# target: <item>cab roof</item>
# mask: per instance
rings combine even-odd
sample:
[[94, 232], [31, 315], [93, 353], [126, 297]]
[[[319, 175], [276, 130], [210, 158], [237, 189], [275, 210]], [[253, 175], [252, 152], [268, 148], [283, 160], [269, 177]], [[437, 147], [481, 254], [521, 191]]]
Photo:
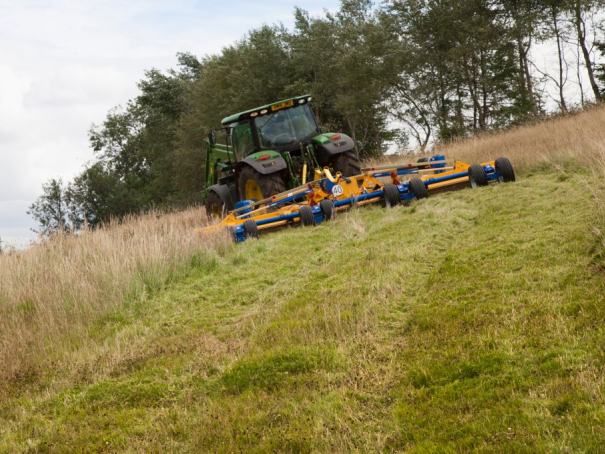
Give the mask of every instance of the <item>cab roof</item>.
[[[294, 106], [298, 105], [300, 100], [305, 100], [306, 102], [308, 97], [310, 99], [310, 95], [297, 96], [299, 97], [290, 98], [259, 107], [226, 117], [220, 122], [224, 126], [249, 118], [253, 116], [261, 115]], [[267, 112], [261, 114], [262, 110]], [[293, 101], [291, 105], [287, 105], [292, 101]]]

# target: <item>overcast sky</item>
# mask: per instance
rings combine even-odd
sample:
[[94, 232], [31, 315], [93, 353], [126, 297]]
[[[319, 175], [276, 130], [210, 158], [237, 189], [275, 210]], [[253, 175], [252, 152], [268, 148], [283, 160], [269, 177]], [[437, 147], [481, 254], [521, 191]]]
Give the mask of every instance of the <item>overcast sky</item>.
[[29, 229], [36, 225], [26, 213], [27, 208], [41, 193], [42, 184], [52, 178], [61, 177], [68, 182], [92, 157], [87, 135], [91, 124], [102, 122], [108, 110], [138, 95], [136, 83], [143, 78], [145, 70], [156, 68], [164, 70], [176, 67], [176, 52], [190, 52], [199, 57], [215, 53], [240, 38], [249, 30], [267, 24], [281, 23], [292, 28], [294, 7], [299, 6], [314, 15], [324, 14], [322, 10], [337, 11], [340, 0], [298, 0], [260, 1], [231, 0], [227, 2], [175, 0], [0, 0], [0, 238], [4, 241], [14, 242], [33, 235]]

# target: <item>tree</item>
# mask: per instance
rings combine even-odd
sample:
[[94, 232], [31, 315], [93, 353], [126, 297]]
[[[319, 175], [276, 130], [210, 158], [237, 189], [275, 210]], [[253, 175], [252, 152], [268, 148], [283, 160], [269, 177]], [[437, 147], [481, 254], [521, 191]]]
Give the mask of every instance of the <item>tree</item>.
[[66, 188], [61, 179], [51, 179], [46, 183], [42, 185], [43, 193], [28, 209], [27, 214], [31, 215], [40, 225], [39, 230], [34, 230], [35, 232], [45, 236], [48, 236], [55, 232], [68, 232], [72, 230], [73, 226], [70, 217], [70, 199]]
[[[596, 66], [595, 71], [595, 77], [601, 82], [602, 86], [601, 90], [602, 96], [605, 96], [605, 64], [601, 64]], [[601, 56], [605, 57], [605, 42], [597, 42], [596, 45], [597, 49], [601, 55]]]
[[374, 13], [372, 2], [365, 0], [344, 0], [337, 15], [327, 14], [325, 18], [311, 18], [306, 11], [298, 9], [295, 14], [296, 22], [294, 32], [289, 38], [293, 66], [296, 70], [296, 79], [294, 85], [299, 93], [306, 92], [312, 93], [315, 99], [314, 106], [320, 123], [326, 130], [346, 132], [357, 142], [360, 157], [379, 156], [385, 151], [385, 143], [395, 138], [397, 131], [388, 130], [386, 99], [391, 80], [395, 77], [394, 49], [397, 37], [381, 24], [378, 15]]
[[[389, 4], [382, 19], [386, 27], [390, 27], [399, 35], [398, 78], [393, 84], [390, 94], [393, 101], [391, 111], [394, 117], [407, 124], [423, 149], [428, 145], [431, 135], [437, 140], [444, 140], [478, 131], [520, 123], [530, 114], [540, 111], [540, 103], [533, 91], [531, 77], [524, 66], [527, 56], [519, 57], [521, 50], [527, 54], [529, 44], [525, 41], [520, 18], [517, 22], [511, 21], [509, 12], [494, 2], [485, 0], [418, 0], [402, 2], [394, 0]], [[523, 65], [517, 66], [521, 58]]]
[[581, 49], [592, 90], [597, 102], [603, 102], [603, 97], [599, 89], [595, 75], [595, 65], [591, 58], [590, 51], [588, 47], [587, 40], [586, 14], [593, 11], [600, 6], [602, 6], [600, 0], [572, 0], [568, 5], [568, 9], [571, 13], [576, 32], [578, 43]]

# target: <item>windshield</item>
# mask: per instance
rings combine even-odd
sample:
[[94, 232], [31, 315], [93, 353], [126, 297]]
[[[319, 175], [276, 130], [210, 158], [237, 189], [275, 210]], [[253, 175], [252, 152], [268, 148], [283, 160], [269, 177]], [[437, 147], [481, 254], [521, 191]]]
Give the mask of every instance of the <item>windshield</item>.
[[309, 104], [304, 104], [296, 107], [283, 110], [270, 114], [255, 118], [254, 123], [257, 130], [261, 148], [278, 148], [300, 143], [319, 133], [318, 128], [311, 110]]

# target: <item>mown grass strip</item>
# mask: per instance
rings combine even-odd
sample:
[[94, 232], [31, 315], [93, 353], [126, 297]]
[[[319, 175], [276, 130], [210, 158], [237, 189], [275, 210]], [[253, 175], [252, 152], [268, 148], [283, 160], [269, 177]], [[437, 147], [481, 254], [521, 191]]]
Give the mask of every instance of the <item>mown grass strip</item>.
[[311, 229], [289, 229], [234, 248], [209, 265], [205, 262], [192, 275], [143, 301], [128, 305], [103, 321], [93, 333], [100, 348], [95, 356], [77, 357], [80, 366], [64, 374], [60, 367], [43, 384], [24, 384], [20, 393], [1, 405], [0, 450], [66, 451], [94, 450], [244, 452], [327, 452], [356, 451], [521, 452], [598, 451], [604, 440], [603, 355], [604, 281], [595, 261], [598, 252], [595, 204], [587, 188], [591, 177], [581, 172], [557, 172], [540, 170], [512, 184], [446, 194], [393, 210], [364, 208], [340, 217], [336, 223]]

